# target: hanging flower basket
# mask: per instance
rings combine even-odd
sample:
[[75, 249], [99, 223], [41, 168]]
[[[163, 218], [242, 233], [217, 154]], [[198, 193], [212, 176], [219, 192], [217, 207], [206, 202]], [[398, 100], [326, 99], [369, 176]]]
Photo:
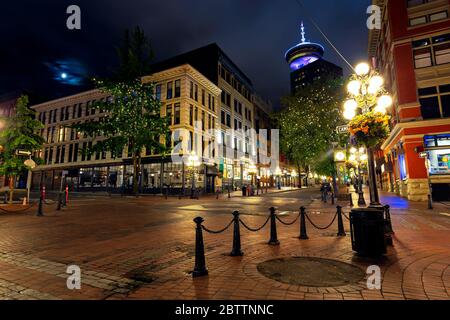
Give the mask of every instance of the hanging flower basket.
[[349, 124], [349, 130], [351, 135], [354, 136], [358, 143], [366, 145], [368, 147], [374, 147], [383, 141], [388, 137], [390, 131], [389, 126], [389, 121], [390, 117], [381, 113], [372, 111], [357, 116], [352, 119]]

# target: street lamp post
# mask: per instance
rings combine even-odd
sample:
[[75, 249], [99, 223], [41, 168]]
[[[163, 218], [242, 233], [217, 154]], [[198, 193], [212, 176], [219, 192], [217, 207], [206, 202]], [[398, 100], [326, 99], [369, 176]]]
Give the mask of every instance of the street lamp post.
[[192, 176], [191, 195], [191, 199], [194, 199], [195, 197], [195, 172], [199, 157], [194, 153], [196, 152], [193, 152], [189, 155], [188, 160], [188, 162], [191, 167], [192, 172]]
[[[384, 80], [375, 70], [371, 70], [370, 66], [364, 62], [355, 67], [355, 74], [350, 78], [352, 79], [347, 86], [348, 92], [350, 98], [345, 102], [344, 108], [344, 117], [349, 120], [354, 120], [357, 115], [368, 115], [370, 112], [373, 116], [379, 114], [386, 115], [386, 109], [392, 105], [392, 99], [383, 87]], [[370, 204], [371, 207], [380, 207], [379, 194], [378, 195], [374, 162], [374, 148], [377, 144], [382, 137], [373, 136], [371, 129], [367, 125], [363, 128], [358, 129], [358, 134], [357, 139], [362, 138], [367, 150], [369, 178]]]
[[364, 197], [364, 193], [362, 187], [363, 185], [362, 172], [361, 168], [363, 163], [367, 161], [368, 157], [366, 153], [364, 148], [360, 148], [358, 151], [356, 148], [351, 148], [350, 152], [351, 154], [349, 158], [349, 160], [356, 163], [358, 172], [358, 186], [357, 190], [358, 194], [358, 205], [366, 205], [366, 203]]

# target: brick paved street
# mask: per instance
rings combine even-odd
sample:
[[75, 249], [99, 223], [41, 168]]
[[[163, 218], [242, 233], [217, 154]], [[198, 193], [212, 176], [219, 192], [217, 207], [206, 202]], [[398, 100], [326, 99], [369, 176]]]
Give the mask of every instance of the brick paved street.
[[[391, 213], [395, 232], [394, 243], [384, 258], [377, 260], [360, 258], [352, 252], [348, 227], [348, 220], [344, 219], [347, 237], [336, 237], [337, 223], [327, 230], [320, 231], [307, 224], [309, 240], [299, 240], [299, 223], [289, 226], [277, 225], [280, 246], [268, 246], [269, 228], [253, 234], [241, 227], [243, 257], [229, 257], [232, 241], [232, 229], [218, 235], [204, 233], [206, 257], [209, 276], [193, 279], [190, 273], [193, 269], [195, 233], [193, 218], [202, 215], [206, 227], [217, 230], [227, 225], [232, 218], [231, 211], [239, 209], [243, 221], [252, 227], [258, 227], [266, 221], [269, 207], [274, 205], [285, 222], [294, 219], [300, 206], [306, 206], [308, 214], [317, 225], [324, 226], [330, 222], [336, 210], [330, 203], [324, 204], [317, 200], [318, 190], [303, 190], [268, 193], [261, 197], [244, 198], [208, 197], [197, 200], [155, 197], [128, 198], [114, 197], [86, 197], [70, 202], [69, 207], [57, 213], [55, 204], [44, 206], [45, 217], [35, 217], [36, 207], [24, 213], [0, 214], [0, 299], [312, 299], [316, 300], [391, 299], [450, 299], [450, 208], [444, 204], [436, 204], [433, 211], [426, 210], [426, 204], [410, 203], [394, 196], [382, 196], [382, 202], [392, 204]], [[367, 290], [365, 279], [356, 284], [334, 287], [307, 287], [285, 284], [265, 277], [257, 271], [257, 265], [262, 261], [291, 256], [306, 256], [323, 257], [353, 264], [365, 271], [368, 265], [379, 264], [383, 273], [381, 290]], [[80, 266], [82, 274], [81, 290], [69, 290], [66, 286], [66, 267], [72, 264]], [[341, 203], [347, 216], [350, 209], [346, 203]]]

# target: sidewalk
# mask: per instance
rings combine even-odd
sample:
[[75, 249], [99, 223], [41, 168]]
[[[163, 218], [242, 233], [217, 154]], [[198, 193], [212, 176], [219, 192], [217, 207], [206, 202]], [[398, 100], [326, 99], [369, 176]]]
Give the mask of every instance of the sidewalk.
[[[394, 232], [393, 245], [385, 256], [377, 259], [359, 257], [352, 251], [348, 221], [344, 217], [345, 237], [338, 237], [336, 220], [326, 231], [317, 229], [307, 220], [306, 229], [309, 240], [299, 240], [299, 221], [288, 227], [277, 220], [278, 246], [269, 246], [270, 222], [259, 232], [250, 232], [241, 225], [240, 229], [243, 257], [230, 257], [233, 240], [233, 226], [219, 235], [203, 232], [208, 277], [191, 278], [195, 262], [195, 225], [192, 220], [199, 215], [205, 219], [204, 226], [212, 230], [220, 230], [230, 223], [232, 210], [241, 210], [241, 220], [251, 228], [258, 228], [267, 221], [267, 208], [275, 206], [282, 222], [292, 222], [298, 215], [298, 207], [305, 205], [309, 218], [319, 227], [327, 226], [336, 214], [336, 205], [315, 200], [311, 203], [300, 196], [303, 192], [299, 190], [292, 193], [269, 193], [267, 197], [237, 197], [229, 201], [204, 198], [200, 200], [162, 201], [158, 198], [100, 198], [70, 202], [67, 208], [55, 212], [56, 205], [45, 206], [44, 217], [35, 217], [35, 209], [26, 214], [0, 215], [0, 298], [7, 299], [282, 299], [308, 300], [439, 299], [450, 300], [450, 218], [434, 211], [431, 215], [418, 204], [408, 204], [410, 209], [395, 204], [391, 211]], [[81, 290], [68, 290], [66, 286], [67, 265], [77, 265], [82, 269]], [[367, 286], [367, 268], [373, 265], [380, 266], [382, 274], [381, 290], [370, 290]], [[351, 207], [342, 202], [344, 214], [348, 216]], [[393, 204], [401, 200], [394, 198], [389, 200]], [[287, 261], [282, 269], [275, 268]], [[205, 210], [194, 209], [205, 205]], [[309, 189], [308, 196], [316, 194]], [[388, 197], [382, 194], [382, 203]], [[298, 264], [304, 259], [307, 264]]]

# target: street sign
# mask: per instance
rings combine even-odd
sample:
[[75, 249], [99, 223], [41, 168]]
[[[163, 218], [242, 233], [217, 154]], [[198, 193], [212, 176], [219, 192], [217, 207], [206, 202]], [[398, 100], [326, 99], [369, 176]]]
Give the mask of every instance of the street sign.
[[347, 134], [349, 131], [349, 126], [347, 125], [342, 125], [344, 126], [340, 126], [336, 127], [336, 132], [339, 134]]
[[419, 157], [424, 159], [428, 157], [428, 153], [426, 152], [420, 152], [419, 155]]
[[31, 154], [31, 152], [30, 151], [22, 150], [16, 150], [16, 155], [23, 156], [30, 156]]

